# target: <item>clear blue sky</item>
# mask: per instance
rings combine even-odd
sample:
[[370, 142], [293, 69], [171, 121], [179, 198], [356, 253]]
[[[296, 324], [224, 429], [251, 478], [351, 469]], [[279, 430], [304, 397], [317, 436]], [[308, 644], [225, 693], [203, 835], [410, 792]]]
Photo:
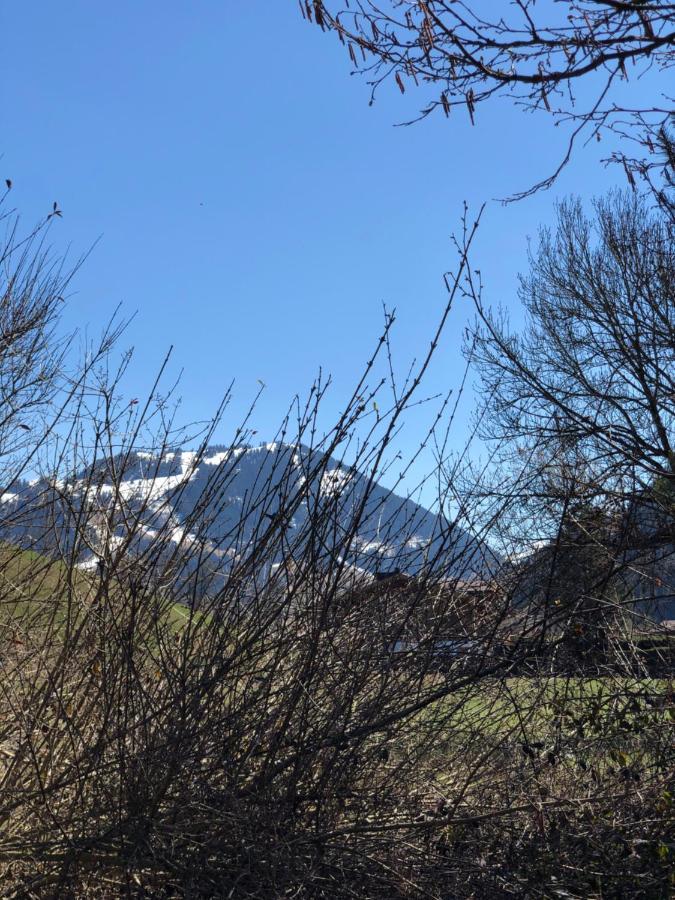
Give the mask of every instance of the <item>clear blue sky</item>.
[[[473, 206], [524, 187], [552, 171], [563, 152], [562, 137], [549, 121], [520, 113], [504, 101], [479, 110], [475, 129], [461, 113], [401, 129], [393, 126], [416, 110], [415, 95], [387, 89], [370, 108], [366, 80], [351, 76], [348, 56], [336, 39], [304, 23], [295, 0], [203, 0], [199, 3], [120, 0], [113, 5], [80, 0], [62, 2], [4, 2], [0, 20], [3, 36], [0, 175], [14, 179], [13, 201], [27, 224], [58, 200], [64, 214], [52, 233], [55, 245], [77, 255], [101, 238], [77, 279], [64, 324], [98, 329], [120, 301], [126, 313], [139, 312], [125, 339], [138, 349], [129, 391], [141, 395], [170, 343], [175, 346], [174, 371], [183, 368], [184, 417], [208, 417], [231, 378], [236, 378], [238, 401], [218, 436], [227, 441], [236, 416], [263, 380], [268, 386], [253, 422], [262, 438], [273, 433], [283, 408], [295, 392], [305, 390], [321, 365], [336, 378], [331, 407], [338, 408], [379, 334], [383, 301], [399, 310], [394, 346], [401, 369], [423, 352], [445, 297], [441, 275], [454, 261], [448, 236], [457, 227], [463, 199]], [[573, 191], [587, 196], [616, 182], [620, 173], [599, 166], [604, 144], [579, 153], [554, 190], [512, 206], [489, 204], [477, 247], [476, 263], [484, 272], [489, 298], [516, 311], [516, 273], [525, 266], [526, 238], [551, 218], [555, 197]], [[467, 308], [457, 309], [428, 380], [427, 394], [455, 384], [462, 365], [458, 350]], [[407, 446], [415, 444], [415, 419]]]

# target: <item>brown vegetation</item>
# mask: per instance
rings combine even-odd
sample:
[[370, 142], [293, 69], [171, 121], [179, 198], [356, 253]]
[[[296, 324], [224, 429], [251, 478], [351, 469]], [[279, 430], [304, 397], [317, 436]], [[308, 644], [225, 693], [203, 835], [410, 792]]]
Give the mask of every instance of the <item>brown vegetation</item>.
[[[672, 887], [673, 822], [672, 687], [642, 669], [629, 633], [620, 650], [636, 659], [582, 653], [562, 666], [547, 646], [569, 647], [597, 610], [632, 611], [635, 601], [582, 556], [576, 590], [550, 565], [530, 583], [525, 575], [531, 556], [514, 553], [528, 520], [554, 549], [584, 518], [577, 514], [590, 482], [570, 479], [562, 465], [551, 474], [547, 452], [558, 433], [549, 422], [531, 448], [534, 465], [513, 479], [506, 462], [478, 479], [444, 451], [437, 456], [441, 511], [453, 501], [460, 521], [503, 553], [484, 583], [446, 576], [452, 527], [414, 578], [399, 575], [366, 585], [350, 554], [368, 499], [354, 507], [336, 542], [334, 507], [311, 492], [333, 455], [374, 480], [386, 466], [392, 442], [437, 343], [404, 385], [376, 380], [379, 356], [389, 349], [390, 316], [377, 351], [337, 423], [321, 432], [317, 411], [326, 386], [317, 381], [305, 405], [295, 404], [278, 437], [313, 449], [305, 479], [293, 483], [283, 464], [250, 497], [243, 513], [255, 524], [250, 541], [239, 541], [246, 523], [227, 538], [236, 555], [202, 541], [209, 512], [232, 472], [226, 458], [183, 525], [191, 547], [165, 524], [149, 543], [136, 543], [143, 521], [120, 487], [134, 450], [141, 444], [159, 460], [186, 435], [175, 428], [165, 395], [135, 405], [121, 399], [106, 340], [75, 374], [47, 349], [50, 392], [37, 395], [39, 414], [20, 419], [31, 430], [26, 440], [7, 424], [0, 449], [8, 493], [22, 472], [42, 474], [40, 554], [6, 543], [0, 558], [0, 823], [0, 888], [6, 897], [667, 897]], [[35, 362], [23, 385], [44, 371], [44, 356], [13, 352], [14, 342], [44, 333], [60, 283], [37, 295], [29, 278], [13, 307], [19, 278], [15, 243], [6, 247], [3, 288], [8, 322], [25, 321], [4, 330], [1, 386], [11, 384], [16, 359]], [[647, 432], [624, 430], [605, 456], [583, 458], [586, 465], [613, 461], [606, 482], [616, 495], [633, 471], [673, 479], [668, 458], [658, 442], [637, 460], [630, 454]], [[468, 254], [473, 231], [467, 227], [440, 332], [458, 290], [472, 288]], [[480, 338], [483, 363], [515, 366], [511, 345]], [[659, 386], [673, 374], [658, 345], [644, 344], [641, 367], [658, 364]], [[2, 503], [2, 526], [17, 528], [35, 509]], [[291, 535], [285, 524], [303, 502], [310, 512], [300, 534]], [[608, 439], [595, 429], [579, 435], [579, 450]], [[229, 562], [222, 584], [205, 577], [216, 560]], [[99, 566], [79, 569], [81, 551], [96, 549]], [[443, 418], [425, 439], [443, 448]], [[215, 424], [194, 439], [198, 461]], [[578, 428], [590, 420], [578, 411], [568, 420]], [[653, 306], [650, 326], [669, 313]], [[245, 422], [232, 444], [247, 439]]]

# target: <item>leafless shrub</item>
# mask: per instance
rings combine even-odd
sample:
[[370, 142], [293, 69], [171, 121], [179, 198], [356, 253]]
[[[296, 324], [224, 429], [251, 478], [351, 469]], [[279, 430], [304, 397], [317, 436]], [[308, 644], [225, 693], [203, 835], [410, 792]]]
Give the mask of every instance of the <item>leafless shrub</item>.
[[[417, 555], [412, 576], [407, 516], [383, 519], [376, 481], [390, 463], [397, 431], [412, 404], [458, 290], [472, 287], [468, 255], [475, 226], [467, 223], [448, 299], [428, 354], [402, 385], [385, 374], [393, 316], [388, 316], [378, 347], [337, 422], [323, 430], [319, 413], [327, 383], [318, 379], [305, 402], [295, 401], [234, 516], [214, 532], [214, 517], [236, 477], [238, 453], [251, 436], [246, 420], [222, 452], [199, 496], [191, 496], [191, 476], [203, 462], [228, 398], [212, 423], [184, 430], [175, 425], [170, 390], [138, 403], [121, 398], [119, 375], [104, 352], [63, 383], [61, 359], [42, 414], [55, 424], [32, 465], [38, 474], [20, 503], [3, 503], [0, 573], [2, 680], [0, 687], [0, 882], [7, 896], [377, 897], [558, 895], [619, 896], [622, 890], [665, 897], [669, 843], [663, 826], [670, 809], [666, 687], [610, 660], [575, 659], [568, 624], [578, 598], [573, 594], [544, 619], [540, 576], [523, 597], [524, 568], [461, 536], [458, 526], [441, 514], [431, 541]], [[445, 485], [438, 510], [447, 513], [451, 502], [476, 541], [510, 525], [516, 490], [500, 498], [485, 475], [463, 486], [464, 462], [441, 450], [434, 479]], [[375, 520], [378, 534], [400, 537], [401, 556], [388, 559], [386, 571], [368, 565], [359, 530]], [[443, 449], [453, 407], [441, 401], [440, 416], [419, 443]], [[176, 448], [187, 440], [196, 448], [175, 467]], [[183, 502], [180, 523], [171, 514]]]

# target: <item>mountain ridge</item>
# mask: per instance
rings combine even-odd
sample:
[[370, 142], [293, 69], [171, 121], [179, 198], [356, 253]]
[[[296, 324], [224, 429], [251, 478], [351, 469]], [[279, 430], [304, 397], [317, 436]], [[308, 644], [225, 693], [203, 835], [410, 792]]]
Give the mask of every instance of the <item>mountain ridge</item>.
[[[0, 532], [24, 546], [45, 550], [49, 535], [60, 534], [62, 545], [76, 544], [75, 517], [87, 513], [88, 533], [76, 549], [79, 566], [93, 567], [118, 547], [141, 554], [161, 538], [168, 548], [207, 558], [212, 571], [224, 576], [264, 542], [279, 544], [270, 558], [301, 555], [313, 540], [317, 562], [337, 553], [349, 565], [369, 573], [398, 571], [414, 574], [433, 569], [453, 577], [480, 578], [494, 555], [480, 542], [459, 527], [407, 497], [400, 496], [357, 469], [307, 445], [273, 442], [257, 446], [212, 444], [199, 452], [177, 448], [158, 451], [135, 450], [124, 456], [103, 459], [67, 482], [34, 481], [16, 486], [0, 500]], [[51, 511], [52, 522], [39, 511]], [[136, 533], [134, 541], [127, 540], [132, 530]]]

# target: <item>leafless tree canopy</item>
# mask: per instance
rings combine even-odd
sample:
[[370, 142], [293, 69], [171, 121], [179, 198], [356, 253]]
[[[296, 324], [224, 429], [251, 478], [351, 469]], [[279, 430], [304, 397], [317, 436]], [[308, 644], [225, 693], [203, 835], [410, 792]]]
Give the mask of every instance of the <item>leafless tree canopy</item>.
[[[660, 127], [673, 115], [673, 97], [666, 87], [675, 56], [675, 4], [625, 0], [574, 0], [564, 3], [517, 0], [511, 3], [444, 0], [354, 0], [299, 0], [304, 17], [335, 33], [347, 49], [354, 68], [367, 74], [374, 93], [384, 80], [393, 79], [402, 93], [414, 85], [431, 84], [436, 94], [421, 112], [422, 118], [437, 110], [448, 116], [460, 110], [474, 121], [484, 103], [501, 95], [509, 98], [526, 109], [546, 111], [558, 121], [570, 124], [572, 137], [565, 160], [569, 159], [574, 139], [586, 125], [599, 136], [605, 127], [630, 134], [646, 145], [654, 146]], [[644, 108], [633, 108], [622, 99], [621, 81], [633, 79], [651, 68], [663, 73], [663, 93]], [[551, 184], [556, 173], [533, 189]], [[583, 81], [583, 101], [576, 102]]]
[[511, 331], [506, 314], [483, 306], [479, 272], [468, 273], [467, 291], [477, 308], [476, 325], [467, 332], [467, 347], [483, 379], [484, 398], [480, 416], [483, 436], [497, 449], [499, 483], [493, 486], [496, 496], [504, 489], [520, 499], [512, 515], [501, 520], [516, 542], [519, 534], [544, 545], [531, 559], [533, 570], [525, 579], [529, 598], [535, 588], [545, 609], [567, 597], [601, 617], [603, 605], [614, 616], [621, 605], [630, 614], [662, 602], [661, 618], [672, 618], [675, 606], [670, 585], [675, 535], [673, 531], [674, 463], [673, 439], [675, 383], [674, 335], [675, 263], [672, 226], [668, 211], [633, 195], [617, 194], [596, 202], [590, 218], [578, 200], [560, 204], [555, 229], [544, 229], [530, 260], [530, 273], [521, 279], [520, 293], [527, 320], [522, 332]]
[[545, 448], [553, 460], [578, 460], [578, 472], [584, 467], [610, 489], [613, 484], [620, 493], [626, 482], [643, 486], [657, 478], [672, 478], [674, 461], [673, 430], [675, 419], [675, 254], [671, 222], [662, 209], [653, 210], [641, 198], [619, 194], [597, 202], [590, 219], [577, 199], [559, 205], [557, 228], [543, 230], [527, 276], [521, 278], [520, 296], [527, 318], [526, 329], [519, 335], [509, 331], [506, 315], [487, 311], [480, 296], [479, 278], [473, 274], [471, 288], [480, 326], [470, 334], [469, 341], [484, 379], [491, 412], [486, 427], [492, 436], [519, 441], [522, 449]]

